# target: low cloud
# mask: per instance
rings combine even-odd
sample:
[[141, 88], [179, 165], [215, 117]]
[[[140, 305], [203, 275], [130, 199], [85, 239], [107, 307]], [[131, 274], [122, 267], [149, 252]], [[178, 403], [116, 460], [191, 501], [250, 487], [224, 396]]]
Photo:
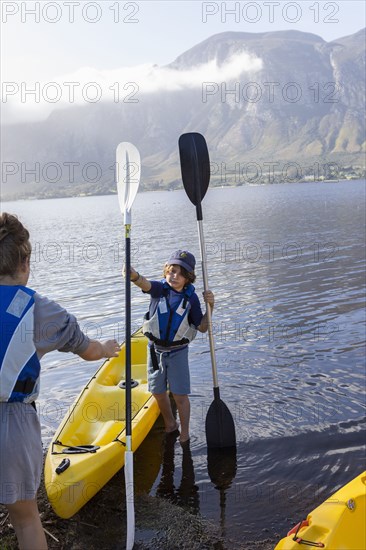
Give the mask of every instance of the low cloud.
[[219, 64], [216, 59], [211, 60], [206, 63], [194, 66], [188, 69], [181, 69], [144, 64], [133, 67], [123, 67], [119, 69], [101, 71], [87, 66], [72, 73], [58, 76], [48, 82], [2, 82], [3, 124], [28, 121], [45, 120], [54, 109], [63, 109], [73, 105], [85, 105], [102, 101], [118, 103], [136, 103], [143, 100], [144, 95], [162, 92], [172, 92], [188, 89], [194, 89], [201, 90], [204, 83], [211, 82], [219, 83], [224, 82], [228, 83], [239, 79], [242, 74], [253, 76], [262, 69], [262, 60], [246, 52], [231, 56], [225, 63]]

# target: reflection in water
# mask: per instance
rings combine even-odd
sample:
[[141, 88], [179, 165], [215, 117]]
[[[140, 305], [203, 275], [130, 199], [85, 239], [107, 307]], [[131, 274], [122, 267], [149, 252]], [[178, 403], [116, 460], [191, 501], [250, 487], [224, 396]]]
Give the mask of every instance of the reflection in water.
[[161, 478], [156, 492], [157, 496], [167, 499], [176, 504], [185, 508], [189, 508], [190, 512], [196, 514], [199, 512], [199, 496], [198, 487], [195, 483], [195, 479], [192, 456], [189, 441], [181, 445], [182, 449], [182, 472], [180, 484], [178, 488], [175, 487], [174, 480], [174, 475], [175, 467], [174, 463], [175, 455], [175, 445], [179, 432], [177, 431], [171, 434], [165, 434], [163, 457]]
[[153, 428], [139, 447], [134, 453], [134, 480], [136, 492], [144, 492], [149, 493], [159, 475], [162, 462], [162, 454], [160, 450], [162, 445], [162, 443], [164, 424], [161, 416], [159, 416]]
[[216, 489], [220, 491], [220, 518], [221, 534], [224, 538], [226, 534], [226, 492], [231, 486], [237, 471], [237, 451], [236, 447], [231, 447], [227, 448], [208, 448], [207, 453], [207, 463], [209, 476]]

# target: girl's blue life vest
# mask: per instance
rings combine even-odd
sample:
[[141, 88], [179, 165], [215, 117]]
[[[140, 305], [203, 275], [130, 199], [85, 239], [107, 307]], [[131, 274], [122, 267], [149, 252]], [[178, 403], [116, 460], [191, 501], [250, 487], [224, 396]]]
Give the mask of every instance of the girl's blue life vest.
[[145, 315], [142, 329], [144, 334], [148, 339], [159, 347], [168, 348], [187, 344], [193, 340], [197, 333], [197, 329], [192, 325], [188, 321], [189, 312], [191, 308], [190, 299], [194, 293], [195, 289], [192, 284], [187, 285], [184, 290], [181, 301], [178, 300], [175, 305], [171, 306], [171, 295], [172, 289], [164, 279], [163, 284], [163, 291], [160, 298], [152, 298], [150, 304], [149, 312]]
[[21, 286], [12, 286], [0, 285], [0, 316], [1, 320], [0, 349], [0, 402], [22, 402], [31, 403], [37, 398], [39, 391], [40, 364], [34, 342], [34, 291], [27, 287]]

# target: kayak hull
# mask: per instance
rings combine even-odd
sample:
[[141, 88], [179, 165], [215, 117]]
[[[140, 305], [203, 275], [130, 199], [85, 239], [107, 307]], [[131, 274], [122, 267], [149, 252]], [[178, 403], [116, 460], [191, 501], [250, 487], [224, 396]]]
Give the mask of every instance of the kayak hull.
[[[291, 530], [289, 534], [278, 543], [275, 550], [298, 550], [302, 548], [309, 548], [307, 541], [314, 543], [311, 547], [318, 547], [333, 550], [360, 550], [366, 547], [366, 471], [365, 471], [340, 489], [318, 507], [309, 514], [298, 530], [297, 526]], [[297, 540], [294, 540], [296, 534]]]
[[[122, 346], [119, 357], [106, 360], [79, 395], [62, 422], [51, 442], [46, 457], [44, 473], [46, 491], [50, 502], [56, 514], [65, 519], [70, 518], [83, 506], [124, 466], [126, 445], [125, 420], [125, 391], [124, 387], [125, 367], [125, 347]], [[132, 451], [136, 450], [150, 431], [159, 415], [159, 409], [156, 401], [147, 389], [146, 368], [147, 339], [139, 331], [131, 337], [132, 376], [134, 383], [131, 391], [132, 415]], [[66, 462], [66, 468], [58, 474], [56, 470]]]

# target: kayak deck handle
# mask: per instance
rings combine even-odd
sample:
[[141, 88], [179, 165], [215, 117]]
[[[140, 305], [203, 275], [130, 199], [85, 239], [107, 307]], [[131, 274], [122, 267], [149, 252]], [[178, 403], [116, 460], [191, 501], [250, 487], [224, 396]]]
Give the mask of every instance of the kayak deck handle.
[[309, 522], [308, 520], [304, 520], [302, 521], [301, 521], [296, 525], [288, 532], [287, 536], [292, 536], [290, 535], [294, 534], [293, 541], [299, 544], [302, 544], [308, 546], [319, 548], [323, 548], [325, 547], [324, 543], [320, 542], [316, 542], [301, 538], [297, 535], [302, 527], [307, 527], [309, 526]]
[[56, 469], [56, 474], [60, 475], [62, 473], [70, 466], [70, 459], [66, 458], [64, 458]]

